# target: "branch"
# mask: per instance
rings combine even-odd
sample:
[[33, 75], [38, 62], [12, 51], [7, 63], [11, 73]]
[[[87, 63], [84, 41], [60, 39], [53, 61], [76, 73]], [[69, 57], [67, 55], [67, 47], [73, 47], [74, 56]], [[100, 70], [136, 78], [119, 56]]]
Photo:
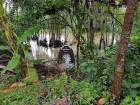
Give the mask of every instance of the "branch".
[[124, 26], [123, 25], [120, 21], [116, 19], [112, 12], [111, 13], [110, 6], [106, 3], [105, 3], [108, 8], [108, 11], [109, 13], [116, 22], [119, 23], [120, 26]]
[[74, 31], [73, 27], [69, 24], [67, 20], [60, 14], [58, 12], [58, 15], [63, 19], [63, 23], [64, 21], [66, 25], [70, 27], [72, 31]]

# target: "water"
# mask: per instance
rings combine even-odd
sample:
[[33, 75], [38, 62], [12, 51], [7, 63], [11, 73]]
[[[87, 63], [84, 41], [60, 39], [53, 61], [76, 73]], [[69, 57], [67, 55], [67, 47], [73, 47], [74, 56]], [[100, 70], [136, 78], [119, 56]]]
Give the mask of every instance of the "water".
[[[57, 63], [58, 55], [60, 48], [47, 47], [43, 47], [38, 45], [36, 40], [30, 40], [29, 43], [31, 47], [31, 50], [33, 58], [33, 59], [37, 60], [35, 59], [41, 59], [47, 62], [46, 64], [49, 65], [54, 65], [54, 62], [52, 63], [49, 62], [54, 61], [55, 61], [55, 65]], [[76, 56], [76, 41], [74, 37], [70, 34], [69, 33], [67, 38], [65, 38], [65, 36], [63, 33], [60, 38], [61, 41], [65, 41], [65, 39], [69, 39], [67, 41], [67, 42], [70, 47], [70, 49], [71, 47], [74, 53], [74, 56]], [[61, 68], [65, 67], [63, 68], [70, 68], [74, 66], [74, 64], [70, 64], [70, 57], [67, 55], [64, 56], [65, 61], [64, 64], [59, 65], [61, 66]], [[43, 33], [39, 33], [39, 40], [43, 40], [45, 39], [48, 41], [46, 42], [49, 46], [50, 38], [51, 38], [49, 34], [47, 33], [41, 34]], [[97, 34], [95, 37], [95, 42], [98, 46], [99, 44], [100, 38], [100, 34]], [[110, 45], [112, 37], [111, 35], [111, 33], [108, 38], [109, 42]], [[114, 43], [116, 43], [116, 39], [115, 37]]]

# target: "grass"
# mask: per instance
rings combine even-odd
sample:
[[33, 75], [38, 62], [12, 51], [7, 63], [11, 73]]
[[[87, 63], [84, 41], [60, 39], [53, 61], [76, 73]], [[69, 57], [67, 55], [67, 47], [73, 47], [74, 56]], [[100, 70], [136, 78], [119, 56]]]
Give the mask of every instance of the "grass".
[[[99, 86], [95, 84], [93, 84], [83, 80], [81, 81], [73, 80], [64, 74], [61, 76], [59, 76], [45, 82], [41, 81], [39, 85], [27, 85], [23, 87], [17, 88], [17, 89], [7, 93], [0, 93], [0, 105], [50, 105], [50, 102], [54, 101], [56, 104], [60, 103], [63, 98], [63, 97], [67, 97], [68, 102], [72, 104], [70, 105], [88, 105], [92, 104], [96, 102], [96, 98], [101, 96], [105, 98], [107, 101], [110, 94], [110, 92], [104, 91], [101, 90], [103, 89]], [[45, 92], [45, 96], [42, 95], [42, 93], [44, 94]]]
[[6, 93], [0, 93], [0, 105], [39, 105], [38, 100], [40, 99], [38, 99], [40, 95], [41, 91], [43, 87], [44, 86], [39, 85], [41, 86], [30, 85], [28, 86], [26, 86], [10, 92], [5, 94]]

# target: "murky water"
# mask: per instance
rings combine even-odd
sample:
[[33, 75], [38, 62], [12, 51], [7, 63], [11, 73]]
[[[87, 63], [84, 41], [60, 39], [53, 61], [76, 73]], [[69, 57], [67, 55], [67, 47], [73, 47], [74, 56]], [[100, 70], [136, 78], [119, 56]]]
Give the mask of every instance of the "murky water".
[[[58, 53], [60, 49], [60, 48], [46, 47], [44, 47], [37, 45], [37, 41], [33, 40], [30, 40], [29, 42], [31, 46], [31, 51], [34, 59], [44, 59], [53, 60], [51, 59], [55, 60], [54, 59], [56, 60], [58, 55]], [[45, 38], [47, 39], [47, 43], [49, 46], [49, 42], [50, 40], [49, 33], [48, 35], [47, 33], [45, 37], [42, 35], [39, 36], [39, 40], [41, 40]], [[73, 44], [71, 43], [73, 43], [71, 39], [69, 42], [68, 40], [68, 44], [72, 44], [73, 45], [71, 45], [69, 46], [73, 49], [75, 56], [76, 54], [76, 44]], [[61, 36], [61, 41], [65, 41], [64, 35]]]
[[[46, 61], [46, 62], [57, 61], [58, 57], [58, 55], [60, 48], [47, 47], [43, 47], [38, 45], [36, 40], [30, 40], [29, 43], [31, 46], [31, 50], [33, 58], [34, 59], [42, 59]], [[68, 33], [67, 38], [65, 36], [65, 34], [62, 34], [60, 40], [62, 41], [66, 41], [64, 40], [67, 39], [67, 42], [70, 47], [70, 49], [71, 47], [73, 51], [75, 56], [76, 56], [76, 42], [75, 38], [71, 35], [73, 34], [69, 34]], [[47, 33], [43, 34], [39, 34], [39, 40], [43, 40], [45, 39], [48, 41], [46, 42], [49, 46], [50, 38], [51, 38], [49, 34], [50, 33]], [[97, 34], [95, 37], [95, 43], [98, 44], [99, 44], [100, 40], [100, 34]], [[112, 36], [111, 33], [108, 37], [108, 40], [110, 40], [109, 43], [111, 43]], [[116, 39], [115, 37], [114, 43], [116, 43]]]

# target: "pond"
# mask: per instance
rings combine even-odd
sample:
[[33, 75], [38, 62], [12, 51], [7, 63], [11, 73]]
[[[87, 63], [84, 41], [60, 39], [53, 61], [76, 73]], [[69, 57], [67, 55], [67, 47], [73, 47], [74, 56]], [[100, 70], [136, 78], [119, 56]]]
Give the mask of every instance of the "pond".
[[[41, 59], [45, 62], [46, 62], [47, 65], [54, 65], [54, 61], [55, 63], [56, 64], [58, 57], [59, 52], [62, 47], [56, 48], [52, 47], [54, 46], [50, 47], [45, 47], [38, 45], [38, 44], [37, 40], [30, 40], [29, 43], [31, 47], [31, 50], [33, 59]], [[62, 33], [59, 38], [60, 41], [63, 42], [67, 41], [67, 45], [73, 50], [74, 56], [76, 56], [76, 41], [72, 34], [71, 33], [67, 33], [67, 37], [66, 35]], [[42, 34], [41, 32], [38, 36], [39, 41], [40, 40], [44, 40], [45, 39], [48, 46], [50, 43], [51, 37], [48, 32], [46, 32]], [[95, 36], [95, 44], [99, 45], [101, 35], [98, 32]], [[109, 43], [108, 41], [109, 45], [111, 42], [112, 36], [111, 34], [107, 34], [110, 36], [108, 37]], [[114, 42], [115, 44], [116, 42], [116, 36]], [[69, 59], [68, 56], [67, 58]]]

